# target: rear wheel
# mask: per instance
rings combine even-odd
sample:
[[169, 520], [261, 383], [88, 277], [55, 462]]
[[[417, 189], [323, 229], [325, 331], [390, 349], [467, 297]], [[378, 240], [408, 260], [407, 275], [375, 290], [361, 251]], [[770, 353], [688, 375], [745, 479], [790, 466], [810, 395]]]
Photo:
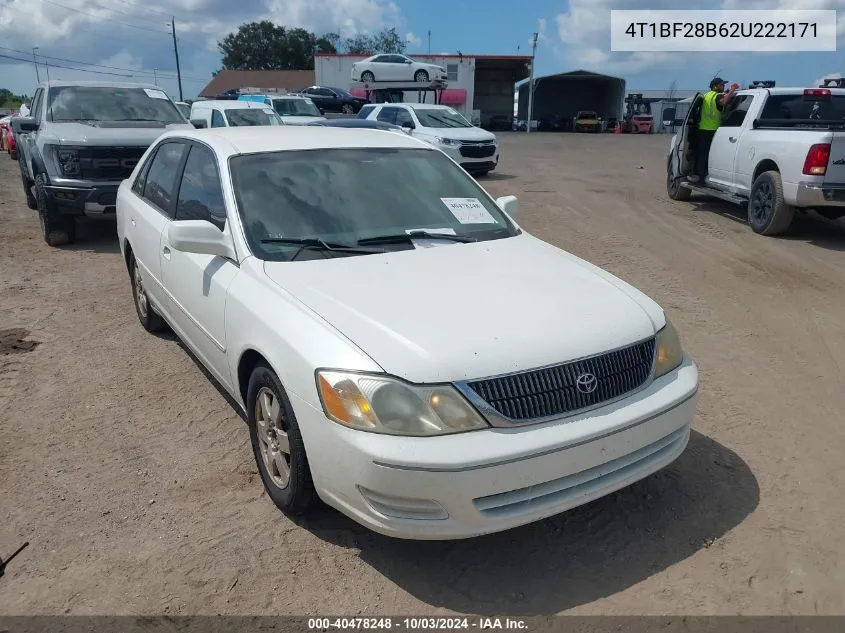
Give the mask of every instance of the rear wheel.
[[427, 71], [423, 70], [418, 70], [414, 75], [415, 82], [422, 83], [429, 82], [429, 75]]
[[672, 200], [679, 201], [688, 201], [691, 197], [691, 191], [686, 187], [681, 186], [682, 176], [674, 176], [672, 172], [671, 163], [671, 158], [667, 163], [667, 191], [668, 195]]
[[38, 211], [44, 240], [49, 246], [54, 247], [70, 244], [75, 241], [76, 235], [74, 218], [58, 213], [54, 203], [49, 199], [46, 189], [45, 175], [39, 174], [36, 178], [34, 188]]
[[34, 183], [27, 178], [23, 161], [19, 157], [19, 165], [21, 176], [22, 185], [25, 195], [28, 208], [34, 210], [38, 209], [37, 201], [32, 192], [32, 188]]
[[752, 229], [757, 233], [768, 236], [782, 235], [788, 231], [794, 218], [795, 208], [785, 203], [783, 196], [781, 176], [778, 171], [768, 171], [759, 175], [752, 185], [748, 206], [748, 222]]
[[366, 71], [361, 74], [361, 82], [364, 83], [371, 83], [375, 81], [375, 79], [374, 74], [370, 71]]

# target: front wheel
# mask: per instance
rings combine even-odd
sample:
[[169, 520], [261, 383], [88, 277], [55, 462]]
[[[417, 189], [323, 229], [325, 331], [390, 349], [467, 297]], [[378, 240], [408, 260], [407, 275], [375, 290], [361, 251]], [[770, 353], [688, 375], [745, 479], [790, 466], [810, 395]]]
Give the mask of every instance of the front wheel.
[[297, 516], [306, 514], [317, 502], [317, 495], [313, 483], [304, 445], [293, 409], [277, 375], [265, 364], [259, 363], [250, 376], [247, 397], [247, 411], [251, 442], [254, 455], [265, 490], [275, 505], [284, 513]]
[[792, 223], [796, 208], [784, 202], [781, 177], [778, 171], [768, 171], [759, 175], [752, 185], [748, 206], [748, 222], [752, 229], [759, 234], [769, 236], [781, 235], [788, 231]]
[[429, 82], [429, 75], [427, 71], [423, 70], [419, 70], [415, 72], [414, 78], [415, 82], [420, 83], [424, 83]]
[[343, 104], [341, 110], [344, 114], [351, 115], [349, 114], [354, 114], [354, 109], [352, 105], [347, 103], [348, 104]]
[[361, 74], [361, 82], [366, 84], [373, 83], [375, 80], [374, 74], [370, 71], [366, 71]]
[[75, 222], [72, 216], [63, 215], [58, 213], [53, 202], [49, 199], [44, 176], [40, 173], [35, 180], [35, 197], [44, 241], [51, 247], [55, 247], [73, 243], [76, 239]]

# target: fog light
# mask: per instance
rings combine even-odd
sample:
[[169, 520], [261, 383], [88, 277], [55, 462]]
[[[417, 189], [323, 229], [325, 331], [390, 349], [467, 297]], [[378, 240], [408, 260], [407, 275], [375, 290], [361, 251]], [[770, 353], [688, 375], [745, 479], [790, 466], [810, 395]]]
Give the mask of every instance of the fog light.
[[438, 503], [432, 500], [395, 497], [375, 492], [360, 486], [356, 486], [364, 499], [373, 510], [385, 516], [404, 519], [427, 520], [443, 520], [449, 517], [448, 512]]

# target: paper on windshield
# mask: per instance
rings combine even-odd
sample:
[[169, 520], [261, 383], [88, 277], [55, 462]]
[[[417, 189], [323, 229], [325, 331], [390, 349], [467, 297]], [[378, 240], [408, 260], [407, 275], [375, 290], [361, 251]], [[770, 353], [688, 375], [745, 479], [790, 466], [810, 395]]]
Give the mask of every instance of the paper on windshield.
[[496, 220], [481, 203], [477, 198], [441, 198], [441, 200], [455, 217], [462, 224], [495, 224]]
[[157, 89], [149, 89], [145, 88], [144, 90], [147, 95], [151, 98], [159, 99], [168, 100], [168, 97], [164, 91]]
[[[424, 238], [412, 238], [412, 244], [417, 248], [428, 248], [445, 245], [451, 243], [443, 240], [435, 240]], [[439, 234], [446, 235], [456, 235], [455, 230], [450, 228], [427, 228], [425, 229], [415, 229], [418, 230], [423, 230], [427, 233], [435, 235]], [[414, 229], [405, 231], [409, 234], [413, 233]]]

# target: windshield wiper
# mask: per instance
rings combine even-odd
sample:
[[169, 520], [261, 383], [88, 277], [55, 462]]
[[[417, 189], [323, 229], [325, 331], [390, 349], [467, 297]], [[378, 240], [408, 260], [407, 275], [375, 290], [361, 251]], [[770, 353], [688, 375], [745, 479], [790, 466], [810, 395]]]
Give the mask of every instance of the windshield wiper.
[[320, 238], [312, 237], [307, 237], [303, 238], [266, 238], [259, 241], [263, 244], [268, 243], [275, 243], [301, 246], [291, 257], [289, 261], [294, 261], [305, 249], [312, 249], [331, 252], [339, 252], [355, 254], [372, 254], [383, 253], [384, 251], [380, 249], [374, 249], [360, 248], [355, 245], [342, 244], [326, 242]]
[[379, 244], [384, 244], [400, 242], [411, 242], [415, 239], [426, 239], [433, 240], [440, 239], [450, 241], [463, 243], [476, 242], [476, 238], [466, 236], [449, 234], [434, 233], [423, 230], [413, 230], [406, 233], [389, 234], [365, 238], [358, 241], [358, 245]]

